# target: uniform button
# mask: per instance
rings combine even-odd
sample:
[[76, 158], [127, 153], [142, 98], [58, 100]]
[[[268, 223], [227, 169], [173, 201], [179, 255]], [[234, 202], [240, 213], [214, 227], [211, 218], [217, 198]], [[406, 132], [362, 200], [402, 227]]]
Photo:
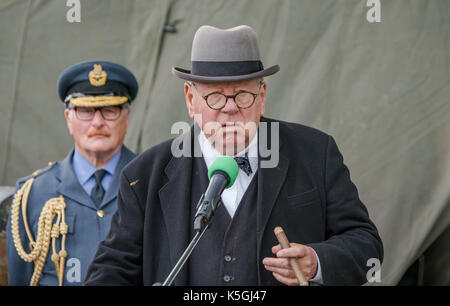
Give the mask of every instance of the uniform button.
[[102, 218], [106, 215], [105, 214], [103, 210], [99, 210], [98, 209], [97, 214], [100, 218]]
[[225, 275], [223, 278], [224, 281], [226, 282], [230, 282], [231, 278], [229, 275]]
[[231, 262], [232, 258], [232, 257], [228, 255], [227, 254], [224, 258], [226, 262]]

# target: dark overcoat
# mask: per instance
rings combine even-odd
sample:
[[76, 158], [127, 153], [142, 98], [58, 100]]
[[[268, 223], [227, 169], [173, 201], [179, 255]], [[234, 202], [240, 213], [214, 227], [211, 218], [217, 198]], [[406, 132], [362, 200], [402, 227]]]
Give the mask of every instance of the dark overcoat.
[[[369, 269], [367, 265], [370, 258], [377, 258], [382, 261], [383, 247], [375, 225], [370, 219], [366, 208], [360, 200], [357, 189], [350, 179], [350, 174], [332, 137], [320, 131], [303, 125], [261, 118], [261, 122], [271, 127], [279, 125], [279, 161], [277, 166], [272, 168], [260, 167], [258, 171], [256, 213], [257, 261], [259, 285], [280, 285], [272, 274], [263, 267], [263, 257], [272, 256], [271, 249], [277, 242], [273, 230], [277, 225], [283, 227], [290, 241], [308, 245], [315, 250], [320, 260], [324, 285], [359, 285], [367, 282], [366, 275]], [[172, 155], [173, 140], [168, 140], [143, 152], [122, 171], [118, 200], [118, 211], [113, 217], [110, 233], [101, 244], [89, 269], [85, 285], [151, 285], [157, 282], [163, 282], [190, 242], [191, 204], [191, 184], [193, 157], [176, 157]], [[189, 285], [186, 266], [174, 281], [174, 285]], [[198, 143], [193, 129], [184, 135], [187, 144]], [[269, 147], [273, 143], [268, 137]], [[263, 159], [260, 155], [260, 164]]]

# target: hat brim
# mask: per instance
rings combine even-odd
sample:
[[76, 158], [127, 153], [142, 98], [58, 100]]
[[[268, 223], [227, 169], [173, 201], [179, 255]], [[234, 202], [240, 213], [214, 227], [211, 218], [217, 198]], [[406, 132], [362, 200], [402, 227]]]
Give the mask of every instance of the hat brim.
[[207, 76], [193, 75], [190, 70], [183, 69], [178, 67], [172, 67], [172, 74], [182, 79], [190, 81], [194, 81], [208, 83], [230, 82], [241, 81], [259, 78], [269, 76], [277, 73], [280, 69], [279, 65], [275, 65], [266, 69], [253, 73], [244, 75], [230, 76]]

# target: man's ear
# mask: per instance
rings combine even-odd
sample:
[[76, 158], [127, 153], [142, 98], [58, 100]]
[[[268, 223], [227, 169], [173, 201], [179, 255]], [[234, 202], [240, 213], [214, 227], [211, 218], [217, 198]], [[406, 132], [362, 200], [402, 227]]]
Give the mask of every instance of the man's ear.
[[70, 110], [71, 109], [66, 108], [64, 112], [64, 113], [66, 120], [67, 126], [70, 134], [72, 135], [71, 119]]
[[184, 91], [187, 109], [189, 114], [190, 118], [194, 119], [194, 114], [193, 95], [191, 86], [186, 82], [185, 81], [184, 87]]
[[266, 92], [267, 84], [265, 82], [261, 85], [260, 94], [261, 100], [261, 104], [260, 115], [263, 116], [265, 112], [265, 106], [266, 96]]

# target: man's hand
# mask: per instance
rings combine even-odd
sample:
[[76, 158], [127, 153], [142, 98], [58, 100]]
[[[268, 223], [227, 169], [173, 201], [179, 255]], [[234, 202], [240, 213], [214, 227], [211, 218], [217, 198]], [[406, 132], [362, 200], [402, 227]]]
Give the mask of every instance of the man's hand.
[[299, 283], [292, 268], [290, 267], [288, 258], [296, 258], [300, 268], [306, 280], [313, 278], [317, 272], [318, 264], [316, 255], [313, 249], [305, 245], [294, 243], [290, 243], [291, 248], [282, 249], [280, 245], [277, 245], [272, 248], [272, 253], [278, 257], [276, 258], [268, 257], [264, 258], [263, 263], [265, 266], [266, 270], [271, 271], [276, 279], [282, 283], [291, 286], [298, 286]]

